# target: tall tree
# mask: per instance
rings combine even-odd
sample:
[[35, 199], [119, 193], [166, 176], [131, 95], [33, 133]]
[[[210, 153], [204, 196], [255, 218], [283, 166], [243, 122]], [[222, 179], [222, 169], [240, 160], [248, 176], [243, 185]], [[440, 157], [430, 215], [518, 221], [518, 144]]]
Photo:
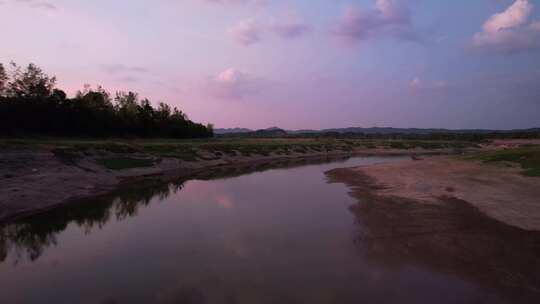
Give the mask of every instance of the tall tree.
[[115, 104], [116, 102], [115, 109], [119, 112], [121, 116], [128, 117], [133, 117], [137, 115], [138, 109], [138, 102], [139, 98], [137, 93], [131, 92], [126, 93], [122, 91], [116, 93], [116, 97], [114, 98]]
[[0, 96], [4, 96], [5, 94], [6, 86], [8, 79], [8, 77], [5, 69], [2, 63], [0, 63]]
[[56, 84], [56, 77], [50, 77], [46, 74], [40, 68], [33, 64], [29, 64], [25, 70], [23, 70], [12, 61], [11, 65], [13, 69], [12, 78], [10, 82], [8, 82], [7, 89], [7, 94], [13, 97], [34, 98], [45, 98], [51, 95]]
[[0, 135], [43, 134], [77, 136], [141, 136], [145, 137], [158, 136], [166, 137], [171, 136], [182, 138], [210, 137], [213, 133], [203, 125], [190, 121], [183, 112], [164, 103], [160, 103], [156, 109], [148, 99], [139, 99], [138, 93], [130, 92], [118, 92], [113, 99], [109, 93], [100, 86], [93, 88], [89, 85], [85, 85], [83, 90], [77, 92], [75, 98], [67, 98], [65, 91], [55, 88], [56, 78], [50, 77], [32, 63], [24, 70], [12, 62], [9, 74], [0, 63]]
[[84, 90], [77, 92], [76, 99], [82, 102], [84, 106], [96, 111], [113, 111], [113, 105], [110, 97], [110, 93], [106, 91], [103, 87], [99, 86], [95, 89], [96, 90], [92, 89], [86, 84]]

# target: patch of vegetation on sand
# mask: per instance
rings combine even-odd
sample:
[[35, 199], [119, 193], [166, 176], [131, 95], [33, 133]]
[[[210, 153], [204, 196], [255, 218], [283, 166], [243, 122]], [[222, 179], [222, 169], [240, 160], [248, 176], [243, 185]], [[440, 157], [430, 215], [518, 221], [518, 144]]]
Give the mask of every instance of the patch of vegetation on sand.
[[148, 167], [152, 167], [154, 164], [154, 160], [150, 159], [142, 159], [122, 157], [123, 158], [111, 158], [101, 159], [96, 162], [110, 170], [121, 170], [135, 168]]
[[76, 164], [78, 160], [87, 157], [103, 159], [114, 158], [130, 158], [137, 159], [148, 158], [152, 159], [167, 158], [174, 158], [182, 161], [195, 162], [203, 160], [207, 161], [233, 157], [258, 157], [285, 156], [315, 153], [321, 154], [334, 152], [351, 153], [363, 149], [397, 149], [401, 150], [418, 149], [435, 150], [469, 148], [479, 148], [475, 142], [455, 141], [438, 141], [397, 139], [361, 139], [349, 138], [345, 139], [333, 138], [223, 138], [189, 139], [156, 138], [138, 139], [87, 139], [45, 138], [23, 139], [0, 139], [0, 146], [5, 145], [7, 149], [40, 149], [52, 151], [60, 160], [72, 165]]
[[147, 144], [141, 145], [142, 150], [147, 153], [155, 156], [167, 158], [174, 158], [190, 162], [199, 160], [200, 156], [198, 154], [196, 150], [189, 145], [177, 144], [164, 144]]
[[436, 149], [454, 149], [475, 148], [479, 148], [478, 144], [474, 142], [458, 141], [429, 141], [407, 140], [388, 140], [386, 141], [379, 141], [378, 145], [382, 146], [388, 149], [414, 149], [416, 148], [438, 150]]
[[120, 153], [129, 154], [139, 152], [134, 147], [127, 144], [111, 142], [104, 142], [102, 143], [78, 143], [73, 146], [73, 148], [81, 151], [86, 152], [90, 150], [106, 152], [111, 153]]
[[502, 162], [519, 163], [524, 170], [523, 175], [530, 176], [540, 177], [540, 146], [523, 146], [518, 148], [483, 152], [472, 156], [467, 157], [464, 159], [475, 160], [479, 160], [485, 163]]

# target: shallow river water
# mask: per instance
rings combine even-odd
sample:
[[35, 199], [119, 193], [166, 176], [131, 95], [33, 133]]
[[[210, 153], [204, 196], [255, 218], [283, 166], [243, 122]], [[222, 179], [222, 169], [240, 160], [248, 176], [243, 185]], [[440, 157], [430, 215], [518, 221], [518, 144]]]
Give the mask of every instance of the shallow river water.
[[[276, 168], [242, 174], [222, 174], [212, 179], [206, 178], [168, 184], [146, 185], [124, 190], [114, 195], [72, 205], [16, 222], [1, 228], [0, 235], [0, 303], [285, 303], [511, 303], [518, 300], [536, 302], [535, 285], [527, 295], [501, 291], [501, 285], [440, 264], [448, 263], [445, 251], [414, 259], [398, 259], [402, 251], [384, 250], [385, 243], [370, 243], [369, 248], [356, 236], [365, 228], [349, 207], [358, 203], [344, 184], [327, 182], [324, 172], [334, 168], [399, 160], [401, 158], [354, 158], [345, 161]], [[508, 276], [515, 274], [511, 265]]]

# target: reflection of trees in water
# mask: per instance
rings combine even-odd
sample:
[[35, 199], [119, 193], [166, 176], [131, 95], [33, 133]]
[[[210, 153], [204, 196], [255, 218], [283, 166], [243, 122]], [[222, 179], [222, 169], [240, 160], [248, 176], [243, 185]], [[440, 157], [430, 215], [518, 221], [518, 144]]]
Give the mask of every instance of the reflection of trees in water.
[[149, 205], [152, 198], [157, 197], [160, 201], [183, 188], [184, 181], [177, 181], [170, 184], [154, 182], [124, 188], [113, 194], [66, 205], [41, 214], [28, 217], [3, 226], [0, 230], [0, 262], [4, 261], [9, 254], [13, 254], [16, 262], [25, 255], [32, 261], [40, 257], [45, 249], [56, 244], [56, 236], [67, 228], [69, 224], [73, 223], [84, 229], [85, 233], [91, 233], [92, 229], [96, 227], [100, 229], [113, 218], [118, 221], [137, 215], [141, 207]]
[[[125, 187], [112, 194], [65, 205], [44, 213], [28, 217], [0, 227], [0, 262], [5, 261], [10, 254], [14, 255], [15, 261], [18, 261], [21, 257], [26, 256], [33, 261], [40, 257], [46, 248], [56, 245], [56, 236], [67, 228], [69, 224], [73, 223], [84, 229], [85, 233], [91, 233], [93, 228], [101, 228], [112, 219], [119, 221], [136, 216], [141, 208], [148, 206], [153, 198], [157, 198], [161, 201], [183, 188], [185, 178], [174, 182], [166, 183], [159, 181], [148, 181]], [[334, 158], [320, 158], [318, 159], [308, 159], [288, 160], [247, 164], [242, 166], [220, 167], [199, 172], [192, 177], [203, 180], [219, 179], [234, 177], [249, 173], [263, 171], [276, 168], [288, 168], [312, 164], [319, 164], [337, 160]], [[338, 159], [347, 159], [343, 157]]]
[[[356, 242], [361, 253], [369, 261], [381, 266], [393, 269], [409, 266], [414, 266], [438, 273], [452, 274], [498, 292], [504, 297], [517, 301], [529, 302], [533, 299], [540, 300], [540, 233], [528, 231], [513, 227], [486, 216], [473, 206], [466, 202], [451, 198], [441, 198], [441, 205], [426, 204], [395, 198], [382, 198], [372, 194], [372, 190], [363, 187], [360, 178], [351, 184], [354, 195], [360, 199], [359, 203], [352, 206], [351, 211], [355, 214], [358, 227]], [[368, 185], [372, 182], [364, 178], [363, 185]]]

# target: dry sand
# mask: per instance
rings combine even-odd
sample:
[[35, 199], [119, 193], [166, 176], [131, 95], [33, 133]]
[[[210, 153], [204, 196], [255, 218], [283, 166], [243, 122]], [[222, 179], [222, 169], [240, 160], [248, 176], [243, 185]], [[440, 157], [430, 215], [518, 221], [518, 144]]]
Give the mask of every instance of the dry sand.
[[402, 198], [425, 204], [436, 204], [441, 205], [443, 201], [449, 198], [454, 198], [468, 202], [488, 216], [510, 225], [524, 229], [540, 231], [540, 178], [534, 177], [528, 177], [520, 174], [521, 169], [509, 163], [502, 163], [495, 165], [486, 165], [479, 162], [459, 160], [450, 157], [439, 156], [425, 158], [419, 161], [407, 160], [401, 162], [359, 167], [347, 169], [339, 169], [330, 174], [336, 177], [347, 171], [349, 176], [344, 181], [350, 180], [355, 173], [362, 175], [369, 179], [375, 196]]

